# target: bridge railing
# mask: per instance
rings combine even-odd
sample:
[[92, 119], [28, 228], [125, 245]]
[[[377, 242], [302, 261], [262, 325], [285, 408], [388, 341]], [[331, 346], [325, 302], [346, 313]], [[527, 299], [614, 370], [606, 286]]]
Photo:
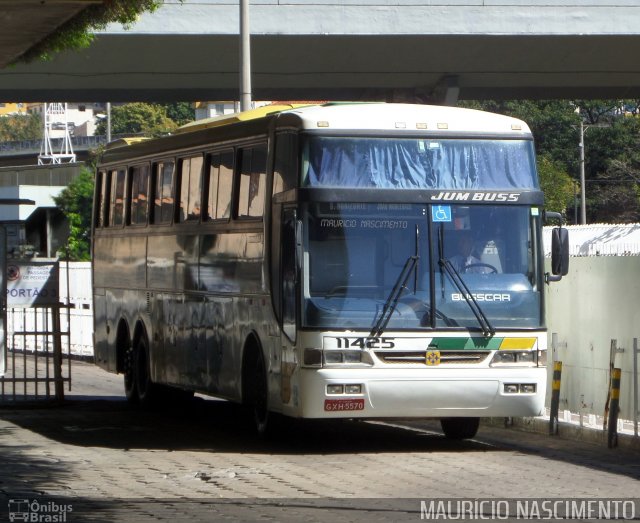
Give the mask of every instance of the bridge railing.
[[[8, 156], [14, 154], [22, 154], [30, 152], [40, 152], [43, 140], [34, 140], [10, 141], [0, 142], [0, 156]], [[94, 148], [107, 143], [106, 135], [97, 135], [95, 136], [75, 136], [71, 137], [71, 142], [74, 150], [86, 150]], [[63, 138], [53, 138], [51, 141], [53, 152], [61, 148]], [[138, 136], [138, 134], [130, 134], [123, 134], [113, 135], [112, 138], [114, 140], [127, 137]]]

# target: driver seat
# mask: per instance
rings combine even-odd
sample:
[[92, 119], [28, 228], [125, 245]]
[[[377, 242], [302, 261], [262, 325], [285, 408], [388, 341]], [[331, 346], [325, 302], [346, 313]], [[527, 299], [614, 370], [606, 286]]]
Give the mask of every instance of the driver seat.
[[498, 273], [503, 273], [502, 267], [501, 256], [501, 250], [497, 242], [490, 240], [486, 242], [486, 243], [480, 254], [480, 261], [495, 267]]

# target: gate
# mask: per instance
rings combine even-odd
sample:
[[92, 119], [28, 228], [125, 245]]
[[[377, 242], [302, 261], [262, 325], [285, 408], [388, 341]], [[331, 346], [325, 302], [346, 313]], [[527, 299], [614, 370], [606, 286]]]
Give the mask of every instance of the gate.
[[[7, 260], [5, 279], [6, 310], [4, 315], [5, 327], [4, 375], [0, 380], [0, 401], [4, 403], [25, 400], [51, 400], [62, 401], [64, 397], [64, 383], [71, 387], [71, 361], [69, 357], [70, 345], [69, 341], [70, 333], [69, 305], [60, 302], [60, 269], [58, 260], [46, 259], [25, 260]], [[68, 300], [68, 263], [65, 277]]]

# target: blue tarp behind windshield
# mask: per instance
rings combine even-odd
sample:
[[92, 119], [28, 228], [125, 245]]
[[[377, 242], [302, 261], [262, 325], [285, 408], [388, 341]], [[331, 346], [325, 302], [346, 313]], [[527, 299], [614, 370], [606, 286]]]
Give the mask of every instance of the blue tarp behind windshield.
[[327, 187], [356, 187], [412, 189], [536, 189], [538, 185], [534, 162], [532, 141], [522, 140], [441, 140], [322, 137], [309, 137], [305, 149], [305, 163], [303, 171], [303, 185]]

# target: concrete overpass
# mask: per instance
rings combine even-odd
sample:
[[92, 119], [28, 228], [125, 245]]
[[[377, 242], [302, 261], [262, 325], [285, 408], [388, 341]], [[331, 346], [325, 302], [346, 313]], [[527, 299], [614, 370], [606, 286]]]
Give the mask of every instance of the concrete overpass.
[[[252, 0], [253, 99], [316, 99], [450, 101], [460, 98], [640, 98], [640, 2], [634, 0], [278, 0]], [[21, 65], [0, 71], [0, 101], [96, 101], [231, 100], [238, 98], [238, 0], [169, 0], [156, 13], [143, 15], [129, 31], [115, 25], [98, 34], [95, 42], [87, 51], [63, 53], [50, 62]]]

